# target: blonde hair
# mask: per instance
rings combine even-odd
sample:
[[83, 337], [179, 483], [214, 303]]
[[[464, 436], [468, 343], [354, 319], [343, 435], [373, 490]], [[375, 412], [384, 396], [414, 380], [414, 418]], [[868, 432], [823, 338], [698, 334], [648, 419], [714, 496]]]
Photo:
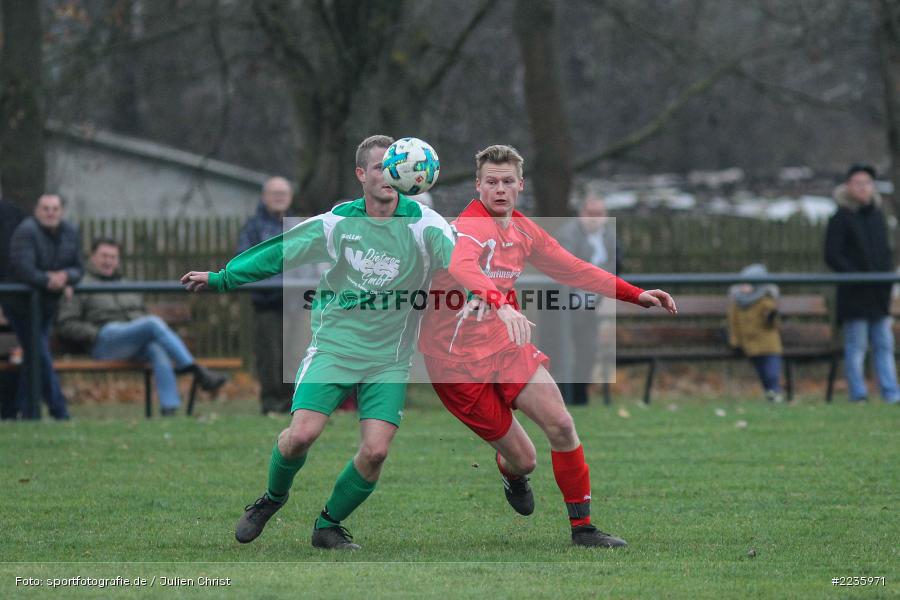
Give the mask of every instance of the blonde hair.
[[507, 145], [492, 145], [478, 152], [475, 156], [476, 162], [476, 178], [480, 177], [480, 171], [484, 164], [488, 162], [495, 164], [514, 163], [516, 168], [519, 178], [523, 178], [523, 169], [524, 159], [518, 151], [514, 147]]
[[355, 156], [356, 167], [367, 169], [368, 152], [373, 148], [378, 147], [388, 148], [396, 141], [391, 137], [384, 135], [372, 135], [362, 141], [357, 148]]

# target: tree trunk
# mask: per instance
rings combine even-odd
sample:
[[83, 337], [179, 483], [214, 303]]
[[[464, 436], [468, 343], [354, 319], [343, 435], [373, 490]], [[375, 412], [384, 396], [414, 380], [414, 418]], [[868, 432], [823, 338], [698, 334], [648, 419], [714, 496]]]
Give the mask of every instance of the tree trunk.
[[884, 86], [885, 96], [886, 133], [891, 162], [891, 171], [890, 175], [894, 188], [893, 198], [895, 211], [898, 207], [900, 194], [900, 7], [892, 0], [879, 0], [878, 47], [880, 59], [880, 68]]
[[[879, 63], [885, 96], [885, 129], [890, 160], [890, 171], [889, 176], [894, 189], [891, 198], [891, 211], [895, 217], [900, 217], [900, 9], [894, 0], [878, 0], [878, 19], [876, 35], [878, 47]], [[895, 263], [900, 259], [900, 228], [896, 228], [894, 236], [894, 247]]]
[[111, 107], [112, 111], [110, 123], [114, 132], [138, 136], [143, 133], [143, 125], [141, 121], [138, 106], [137, 74], [138, 70], [138, 50], [126, 52], [119, 50], [119, 46], [127, 46], [133, 41], [132, 0], [107, 0], [107, 12], [112, 20], [111, 27], [110, 47], [113, 48], [109, 63], [111, 79]]
[[3, 22], [3, 53], [0, 62], [0, 180], [5, 198], [29, 214], [35, 201], [45, 189], [45, 158], [43, 132], [44, 122], [41, 105], [42, 38], [41, 3], [15, 0], [2, 0]]
[[541, 216], [564, 216], [569, 214], [568, 202], [573, 176], [571, 139], [563, 99], [562, 84], [555, 40], [555, 0], [518, 0], [515, 10], [515, 28], [524, 67], [524, 87], [527, 113], [534, 143], [533, 166], [529, 169], [536, 200], [536, 215]]
[[332, 111], [323, 109], [323, 99], [316, 95], [310, 98], [306, 89], [294, 88], [296, 116], [302, 133], [303, 145], [299, 153], [298, 173], [297, 208], [299, 212], [314, 214], [328, 210], [338, 201], [346, 198], [349, 191], [348, 181], [353, 171], [354, 166], [348, 150], [346, 126], [347, 117], [341, 118]]

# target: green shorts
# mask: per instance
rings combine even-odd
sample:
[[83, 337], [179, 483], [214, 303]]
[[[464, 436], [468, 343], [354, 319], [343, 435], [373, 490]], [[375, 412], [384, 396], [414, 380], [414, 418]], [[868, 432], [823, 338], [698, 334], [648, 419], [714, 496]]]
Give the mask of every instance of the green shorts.
[[300, 408], [329, 415], [343, 402], [352, 389], [356, 389], [359, 420], [376, 419], [399, 426], [402, 419], [410, 367], [408, 363], [387, 365], [349, 359], [328, 353], [309, 349], [298, 371], [291, 409], [292, 413]]

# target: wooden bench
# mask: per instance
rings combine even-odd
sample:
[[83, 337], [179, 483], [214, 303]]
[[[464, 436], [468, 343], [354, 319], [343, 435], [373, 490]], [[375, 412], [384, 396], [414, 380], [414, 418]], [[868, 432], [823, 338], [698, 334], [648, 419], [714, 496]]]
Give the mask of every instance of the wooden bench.
[[[122, 360], [96, 360], [86, 356], [69, 353], [64, 343], [55, 340], [51, 343], [57, 351], [62, 350], [62, 356], [53, 362], [54, 370], [60, 373], [81, 373], [138, 372], [143, 374], [144, 382], [145, 414], [147, 418], [152, 417], [153, 368], [150, 363], [140, 361]], [[173, 328], [191, 323], [191, 307], [185, 302], [163, 302], [149, 305], [147, 311], [161, 318]], [[197, 363], [208, 368], [218, 370], [239, 370], [242, 366], [242, 360], [237, 357], [196, 358]], [[0, 311], [0, 357], [8, 357], [11, 348], [18, 344], [15, 334], [11, 332], [5, 319]], [[192, 416], [199, 385], [195, 377], [191, 386], [186, 412]], [[21, 366], [4, 361], [0, 363], [0, 372], [17, 371]], [[60, 352], [54, 352], [55, 357]]]
[[[676, 297], [679, 313], [675, 318], [660, 310], [648, 311], [631, 304], [616, 303], [616, 365], [648, 364], [643, 394], [644, 403], [650, 403], [655, 374], [659, 365], [666, 362], [737, 360], [749, 360], [731, 349], [727, 342], [727, 316], [729, 300], [725, 295], [685, 295]], [[828, 308], [824, 297], [820, 295], [790, 295], [779, 298], [778, 306], [782, 321], [781, 328], [783, 346], [785, 391], [789, 400], [794, 396], [793, 366], [800, 363], [829, 362], [829, 373], [827, 381], [826, 401], [831, 402], [838, 363], [842, 350], [834, 338]], [[604, 385], [605, 402], [609, 402], [609, 387]]]

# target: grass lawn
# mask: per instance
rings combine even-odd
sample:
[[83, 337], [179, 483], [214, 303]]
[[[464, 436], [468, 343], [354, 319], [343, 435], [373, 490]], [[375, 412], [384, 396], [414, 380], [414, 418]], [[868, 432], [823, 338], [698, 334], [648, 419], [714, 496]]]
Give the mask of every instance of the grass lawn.
[[[73, 423], [4, 423], [0, 428], [0, 483], [3, 501], [0, 557], [0, 597], [107, 597], [111, 590], [92, 587], [49, 589], [47, 577], [156, 577], [153, 587], [114, 589], [121, 597], [346, 598], [498, 598], [897, 597], [900, 593], [900, 525], [898, 521], [900, 434], [900, 406], [807, 403], [789, 407], [722, 399], [680, 404], [664, 400], [646, 409], [630, 402], [572, 410], [592, 469], [594, 523], [628, 540], [631, 546], [619, 551], [571, 548], [564, 508], [552, 475], [547, 444], [527, 422], [539, 452], [539, 466], [532, 479], [538, 508], [531, 517], [518, 516], [507, 506], [489, 448], [418, 390], [375, 493], [346, 523], [364, 549], [355, 553], [322, 553], [309, 546], [310, 529], [338, 473], [356, 448], [358, 432], [354, 415], [337, 414], [308, 457], [288, 503], [254, 544], [238, 545], [232, 535], [238, 516], [264, 489], [267, 462], [275, 436], [287, 420], [256, 416], [252, 402], [200, 405], [200, 417], [144, 420], [138, 406], [77, 407]], [[832, 587], [832, 577], [885, 576], [886, 586], [860, 588]], [[229, 587], [199, 587], [202, 576], [232, 579]], [[163, 586], [161, 577], [189, 577], [195, 587]], [[16, 587], [16, 577], [42, 578], [41, 587]]]

